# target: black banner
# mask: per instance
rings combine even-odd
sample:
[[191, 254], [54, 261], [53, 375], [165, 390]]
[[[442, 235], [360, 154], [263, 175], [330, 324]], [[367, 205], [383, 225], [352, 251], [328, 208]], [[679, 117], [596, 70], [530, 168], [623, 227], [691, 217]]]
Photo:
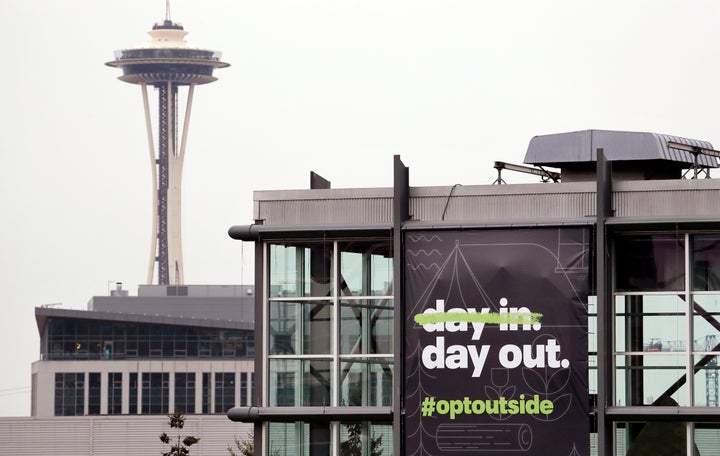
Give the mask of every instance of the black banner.
[[587, 302], [590, 230], [583, 228], [534, 228], [524, 229], [406, 232], [405, 237], [405, 452], [406, 456], [479, 454], [589, 456], [589, 424]]

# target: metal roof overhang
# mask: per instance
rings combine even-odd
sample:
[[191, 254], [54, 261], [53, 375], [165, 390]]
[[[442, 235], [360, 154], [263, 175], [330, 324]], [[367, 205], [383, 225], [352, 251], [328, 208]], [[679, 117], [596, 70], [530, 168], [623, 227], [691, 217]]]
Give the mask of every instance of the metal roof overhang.
[[[338, 225], [314, 226], [280, 225], [273, 226], [258, 224], [233, 226], [228, 231], [230, 237], [237, 240], [248, 241], [291, 239], [343, 238], [354, 237], [389, 237], [392, 233], [392, 227], [388, 225]], [[574, 226], [593, 226], [596, 222], [595, 215], [581, 218], [551, 219], [470, 220], [462, 221], [417, 221], [411, 220], [402, 224], [402, 231], [435, 230], [456, 230], [547, 227]], [[689, 230], [720, 230], [720, 217], [677, 217], [673, 218], [663, 217], [659, 218], [633, 217], [611, 217], [606, 220], [607, 228], [613, 232], [634, 231], [665, 231], [678, 229]]]
[[[261, 240], [325, 238], [340, 237], [386, 237], [392, 235], [392, 227], [388, 225], [328, 225], [324, 226], [270, 225], [255, 224], [232, 226], [227, 232], [232, 239], [251, 242]], [[436, 230], [494, 228], [516, 228], [554, 226], [583, 226], [592, 225], [595, 221], [594, 217], [585, 217], [570, 219], [521, 220], [496, 220], [492, 221], [480, 220], [456, 221], [408, 221], [403, 223], [402, 230]]]
[[49, 318], [60, 318], [131, 323], [152, 324], [157, 324], [179, 326], [189, 326], [222, 329], [247, 330], [254, 331], [254, 324], [252, 323], [224, 320], [191, 318], [150, 314], [121, 313], [98, 311], [89, 311], [73, 309], [63, 309], [44, 307], [35, 307], [35, 313], [36, 321], [39, 332], [42, 333]]
[[670, 218], [666, 217], [658, 218], [632, 217], [612, 217], [607, 219], [605, 223], [608, 230], [613, 232], [634, 231], [644, 231], [648, 232], [657, 231], [661, 231], [666, 232], [681, 229], [684, 231], [707, 230], [720, 230], [720, 217], [680, 217]]
[[408, 221], [403, 224], [402, 229], [407, 231], [424, 230], [457, 230], [480, 229], [519, 228], [546, 227], [571, 226], [586, 226], [595, 224], [595, 216], [588, 216], [590, 217], [561, 219], [496, 220], [489, 221], [485, 220], [449, 221]]

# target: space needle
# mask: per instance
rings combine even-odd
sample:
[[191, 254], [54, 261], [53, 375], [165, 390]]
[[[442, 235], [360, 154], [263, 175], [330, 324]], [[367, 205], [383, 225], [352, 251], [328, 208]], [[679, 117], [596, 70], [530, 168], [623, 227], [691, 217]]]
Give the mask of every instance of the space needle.
[[[114, 60], [105, 65], [122, 69], [121, 81], [140, 85], [143, 99], [153, 183], [153, 222], [147, 283], [152, 284], [157, 264], [157, 284], [184, 284], [181, 233], [181, 188], [182, 170], [194, 89], [196, 85], [211, 83], [217, 80], [213, 75], [213, 69], [229, 67], [228, 63], [222, 62], [219, 52], [189, 46], [184, 39], [187, 33], [180, 24], [173, 22], [170, 17], [169, 0], [167, 0], [165, 19], [160, 23], [155, 24], [149, 33], [151, 41], [137, 47], [116, 51]], [[148, 86], [155, 87], [157, 94], [157, 139], [153, 133]], [[179, 105], [178, 100], [181, 87], [186, 91], [182, 129], [178, 130]]]

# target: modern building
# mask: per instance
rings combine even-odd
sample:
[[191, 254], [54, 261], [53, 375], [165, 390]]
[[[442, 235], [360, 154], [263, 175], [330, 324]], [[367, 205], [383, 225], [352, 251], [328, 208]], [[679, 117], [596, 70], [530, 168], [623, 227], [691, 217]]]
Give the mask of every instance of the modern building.
[[168, 414], [177, 409], [189, 414], [223, 413], [236, 404], [251, 404], [254, 349], [254, 309], [250, 303], [254, 299], [252, 286], [157, 286], [140, 286], [138, 296], [126, 296], [127, 292], [120, 289], [113, 291], [114, 296], [93, 297], [88, 304], [88, 310], [75, 310], [49, 307], [36, 307], [36, 317], [40, 339], [40, 359], [32, 364], [32, 417], [62, 416]]
[[40, 338], [40, 359], [32, 364], [32, 410], [30, 418], [0, 418], [0, 431], [7, 454], [53, 454], [64, 455], [137, 454], [164, 447], [158, 438], [161, 432], [168, 431], [165, 415], [177, 410], [184, 412], [187, 418], [185, 432], [202, 439], [192, 454], [222, 454], [236, 439], [247, 439], [249, 426], [229, 424], [224, 415], [231, 407], [254, 404], [254, 287], [250, 285], [199, 285], [177, 286], [142, 285], [137, 296], [130, 296], [119, 284], [110, 296], [95, 296], [89, 301], [87, 310], [64, 309], [52, 306], [38, 307], [35, 312]]
[[[153, 220], [147, 284], [153, 283], [153, 278], [157, 276], [157, 283], [163, 285], [184, 285], [181, 228], [181, 191], [182, 175], [193, 96], [196, 85], [207, 84], [218, 80], [213, 74], [214, 69], [228, 67], [229, 63], [221, 62], [221, 52], [189, 46], [184, 37], [188, 34], [181, 25], [170, 20], [169, 3], [164, 21], [154, 25], [152, 30], [148, 32], [152, 40], [142, 46], [116, 51], [114, 59], [105, 65], [122, 69], [121, 81], [140, 85], [144, 108], [153, 183]], [[148, 90], [149, 85], [157, 90], [157, 137], [154, 139]], [[180, 88], [186, 89], [184, 106], [180, 102]], [[183, 120], [182, 129], [177, 129], [181, 116]]]
[[546, 183], [410, 187], [409, 170], [396, 155], [392, 188], [332, 189], [329, 181], [313, 173], [309, 190], [271, 190], [254, 192], [254, 225], [230, 227], [231, 238], [256, 244], [255, 372], [258, 406], [233, 408], [228, 414], [230, 420], [254, 423], [256, 455], [414, 455], [468, 454], [577, 455], [720, 454], [717, 359], [720, 349], [720, 183], [709, 175], [720, 154], [708, 142], [653, 133], [590, 130], [533, 137], [521, 166], [497, 162], [499, 184], [508, 180], [510, 169], [541, 175]]

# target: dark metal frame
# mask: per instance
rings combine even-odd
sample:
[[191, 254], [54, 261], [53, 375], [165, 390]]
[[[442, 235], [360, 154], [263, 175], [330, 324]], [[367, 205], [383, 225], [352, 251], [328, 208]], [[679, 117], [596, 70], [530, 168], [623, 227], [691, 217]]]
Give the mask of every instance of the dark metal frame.
[[[158, 104], [159, 133], [158, 138], [158, 157], [156, 161], [158, 169], [158, 186], [157, 193], [158, 205], [156, 209], [158, 214], [158, 230], [157, 234], [158, 244], [156, 255], [156, 260], [158, 267], [158, 285], [169, 285], [168, 223], [168, 204], [169, 172], [169, 158], [177, 156], [177, 111], [178, 89], [177, 83], [165, 82], [156, 85], [159, 91]], [[172, 144], [170, 144], [169, 138], [172, 138]]]
[[403, 266], [404, 262], [403, 251], [402, 227], [404, 222], [410, 219], [409, 208], [409, 168], [404, 165], [399, 155], [394, 155], [394, 162], [393, 223], [393, 241], [394, 273], [393, 277], [394, 285], [394, 304], [395, 308], [394, 319], [394, 359], [395, 369], [394, 384], [393, 407], [395, 411], [393, 415], [393, 455], [402, 456], [404, 452], [403, 440], [405, 435], [404, 428], [404, 383], [405, 379], [404, 366], [404, 321], [405, 307], [403, 289]]

